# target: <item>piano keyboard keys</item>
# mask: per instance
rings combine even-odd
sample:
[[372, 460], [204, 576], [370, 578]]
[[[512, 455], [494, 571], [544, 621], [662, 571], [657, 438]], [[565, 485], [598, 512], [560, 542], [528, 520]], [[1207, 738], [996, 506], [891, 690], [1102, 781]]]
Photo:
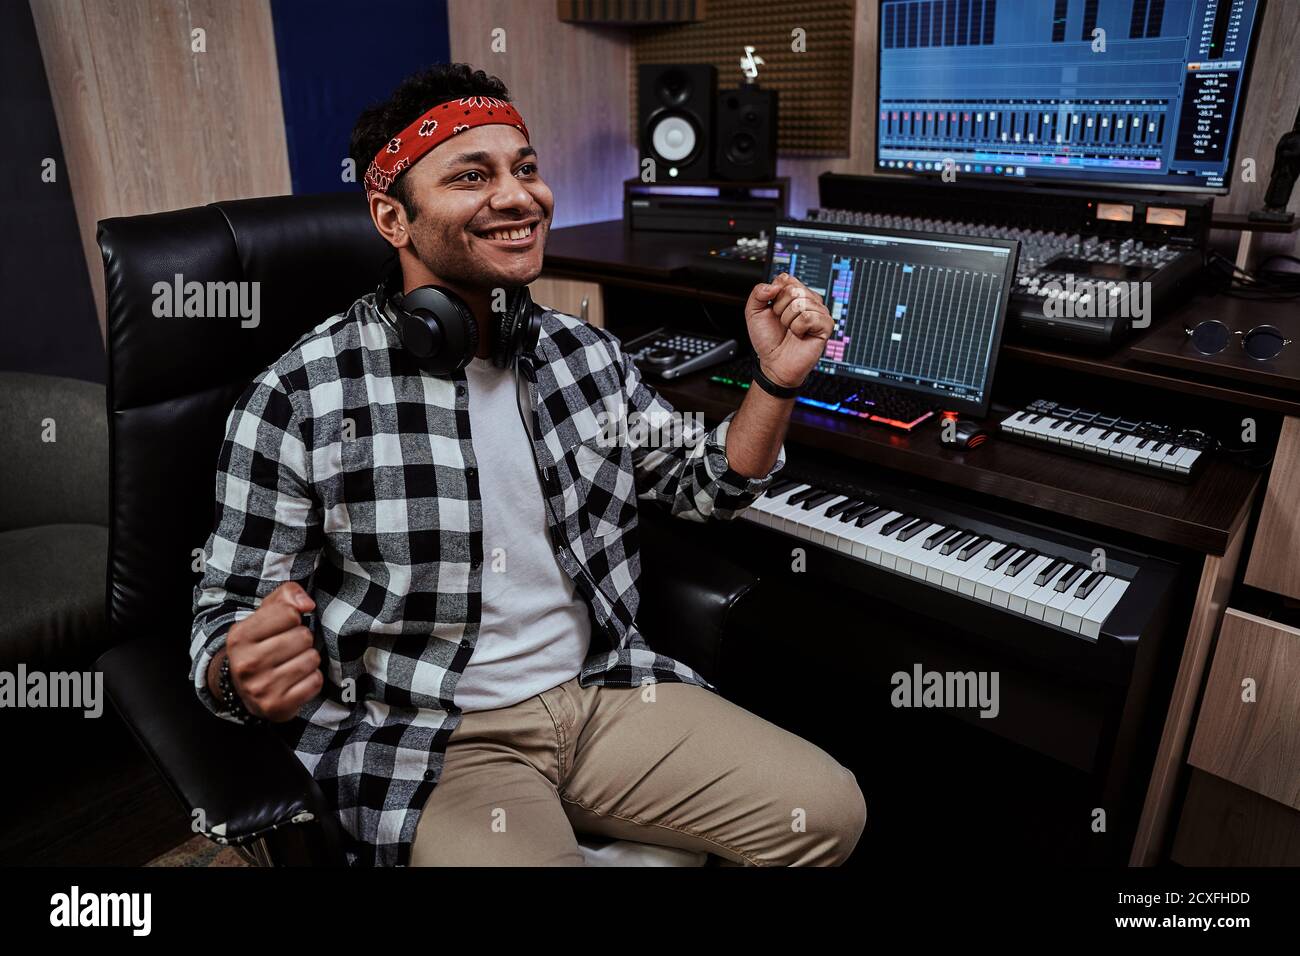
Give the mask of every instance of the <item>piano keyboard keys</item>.
[[748, 520], [950, 592], [1096, 640], [1106, 619], [1127, 590], [1128, 581], [1046, 553], [997, 540], [996, 534], [982, 534], [874, 504], [858, 496], [846, 495], [789, 480], [773, 486], [740, 515]]
[[1184, 446], [1147, 432], [1161, 429], [1154, 424], [1105, 417], [1077, 409], [1053, 407], [1049, 413], [1039, 410], [1051, 403], [1035, 403], [1028, 408], [1015, 412], [1000, 423], [1001, 430], [1008, 435], [1034, 444], [1066, 450], [1094, 459], [1131, 467], [1144, 473], [1170, 477], [1190, 478], [1203, 458], [1204, 449]]

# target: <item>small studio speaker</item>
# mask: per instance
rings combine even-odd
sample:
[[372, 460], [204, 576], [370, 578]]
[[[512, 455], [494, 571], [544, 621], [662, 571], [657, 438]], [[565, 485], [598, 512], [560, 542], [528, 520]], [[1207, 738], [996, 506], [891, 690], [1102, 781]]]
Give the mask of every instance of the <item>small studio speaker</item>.
[[738, 88], [719, 92], [717, 102], [713, 169], [717, 178], [732, 181], [771, 181], [776, 177], [778, 92], [771, 89], [761, 89], [755, 84], [742, 84]]
[[707, 180], [711, 178], [712, 142], [716, 93], [716, 67], [706, 64], [677, 64], [673, 65], [640, 65], [638, 76], [638, 115], [640, 134], [640, 161], [650, 157], [656, 163], [656, 181], [663, 182]]

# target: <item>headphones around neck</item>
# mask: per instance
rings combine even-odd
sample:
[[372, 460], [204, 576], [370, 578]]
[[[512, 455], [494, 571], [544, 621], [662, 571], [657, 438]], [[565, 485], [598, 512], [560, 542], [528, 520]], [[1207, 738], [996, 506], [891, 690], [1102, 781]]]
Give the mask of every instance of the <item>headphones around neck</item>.
[[[433, 375], [444, 378], [468, 365], [477, 352], [478, 338], [477, 324], [468, 305], [450, 289], [429, 285], [419, 287], [404, 295], [395, 288], [394, 277], [401, 274], [395, 258], [386, 268], [376, 292], [375, 305], [380, 316], [397, 334], [404, 350]], [[516, 407], [526, 434], [533, 435], [520, 402], [519, 373], [530, 381], [536, 381], [534, 362], [544, 311], [534, 304], [527, 287], [510, 290], [506, 311], [497, 314], [492, 345], [492, 361], [497, 368], [508, 368], [517, 358], [526, 359], [516, 364]], [[601, 593], [613, 608], [616, 604], [583, 561], [574, 554], [574, 559], [585, 574], [592, 589]], [[546, 481], [534, 447], [532, 456], [540, 487], [546, 487]], [[562, 526], [549, 497], [545, 497], [546, 507], [555, 528]]]
[[[400, 291], [398, 262], [394, 258], [385, 269], [375, 294], [375, 305], [380, 317], [394, 329], [403, 347], [423, 369], [438, 377], [448, 377], [467, 366], [477, 353], [479, 341], [478, 325], [468, 304], [450, 289], [432, 285], [421, 286], [404, 294]], [[526, 286], [509, 290], [506, 310], [497, 313], [492, 331], [491, 359], [496, 368], [508, 368], [519, 355], [530, 356], [535, 353], [541, 327], [542, 310], [535, 305]]]

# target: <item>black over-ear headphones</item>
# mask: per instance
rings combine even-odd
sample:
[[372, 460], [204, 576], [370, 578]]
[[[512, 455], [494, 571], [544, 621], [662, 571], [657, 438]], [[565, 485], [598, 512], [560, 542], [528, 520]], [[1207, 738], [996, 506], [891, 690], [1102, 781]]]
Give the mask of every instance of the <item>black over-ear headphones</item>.
[[[478, 325], [469, 306], [453, 290], [433, 285], [422, 286], [402, 295], [395, 281], [401, 274], [395, 259], [387, 266], [376, 291], [375, 305], [380, 317], [394, 329], [404, 349], [426, 370], [439, 377], [446, 377], [468, 365], [478, 351]], [[497, 313], [492, 335], [491, 359], [497, 368], [508, 368], [518, 355], [534, 355], [540, 333], [542, 312], [533, 302], [526, 286], [509, 290], [506, 310]]]

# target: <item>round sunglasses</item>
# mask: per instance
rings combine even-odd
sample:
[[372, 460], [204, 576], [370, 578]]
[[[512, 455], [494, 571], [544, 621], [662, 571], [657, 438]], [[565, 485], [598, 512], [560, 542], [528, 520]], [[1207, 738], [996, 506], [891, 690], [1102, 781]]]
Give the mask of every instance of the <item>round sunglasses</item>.
[[1205, 355], [1215, 355], [1225, 350], [1233, 336], [1240, 336], [1239, 343], [1248, 356], [1259, 361], [1269, 360], [1277, 356], [1285, 346], [1293, 341], [1285, 338], [1279, 329], [1271, 325], [1258, 325], [1244, 332], [1230, 329], [1220, 319], [1204, 320], [1194, 327], [1184, 330], [1196, 350]]

